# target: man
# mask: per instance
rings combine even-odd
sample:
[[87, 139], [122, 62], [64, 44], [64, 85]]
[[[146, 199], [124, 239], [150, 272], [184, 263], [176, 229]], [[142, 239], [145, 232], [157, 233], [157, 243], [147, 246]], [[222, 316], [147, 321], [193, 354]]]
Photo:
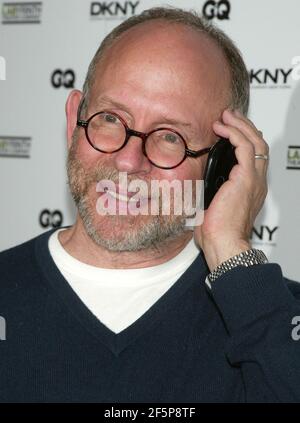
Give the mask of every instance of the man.
[[[300, 342], [291, 320], [300, 315], [300, 285], [284, 280], [278, 264], [269, 264], [260, 252], [252, 249], [249, 240], [251, 228], [265, 198], [268, 149], [260, 131], [246, 117], [249, 99], [249, 84], [246, 68], [236, 48], [224, 34], [193, 14], [178, 9], [156, 8], [125, 21], [105, 39], [90, 65], [83, 91], [72, 90], [66, 105], [69, 153], [68, 172], [70, 187], [79, 212], [76, 222], [72, 227], [46, 233], [24, 244], [1, 254], [1, 292], [0, 311], [7, 323], [7, 340], [0, 343], [0, 397], [2, 401], [43, 402], [275, 402], [300, 400]], [[233, 167], [228, 180], [222, 185], [205, 213], [204, 222], [192, 231], [185, 226], [186, 215], [138, 214], [123, 213], [133, 202], [132, 193], [124, 189], [118, 178], [122, 172], [131, 181], [142, 181], [149, 187], [153, 181], [194, 181], [202, 179], [208, 150], [221, 137], [227, 138], [234, 147], [238, 164]], [[115, 200], [118, 212], [114, 214], [100, 214], [99, 200], [104, 197]], [[138, 201], [141, 208], [160, 200], [144, 190]], [[116, 191], [104, 189], [103, 181], [117, 182]]]

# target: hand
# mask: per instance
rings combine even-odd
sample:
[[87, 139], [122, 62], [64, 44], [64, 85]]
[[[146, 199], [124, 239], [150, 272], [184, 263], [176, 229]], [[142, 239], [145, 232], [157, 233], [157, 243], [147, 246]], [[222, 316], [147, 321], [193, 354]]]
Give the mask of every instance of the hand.
[[255, 127], [253, 123], [237, 111], [225, 110], [222, 115], [223, 123], [218, 121], [214, 122], [213, 127], [214, 132], [221, 137], [228, 138], [235, 149], [235, 153], [238, 163], [232, 169], [228, 179], [217, 192], [209, 207], [204, 213], [204, 221], [202, 225], [195, 227], [194, 236], [204, 253], [208, 265], [211, 271], [224, 261], [237, 254], [250, 248], [250, 236], [255, 219], [263, 204], [267, 193], [267, 183], [266, 179], [268, 160], [255, 159], [255, 154], [262, 154], [267, 155], [269, 150], [267, 144], [264, 140], [260, 131]]

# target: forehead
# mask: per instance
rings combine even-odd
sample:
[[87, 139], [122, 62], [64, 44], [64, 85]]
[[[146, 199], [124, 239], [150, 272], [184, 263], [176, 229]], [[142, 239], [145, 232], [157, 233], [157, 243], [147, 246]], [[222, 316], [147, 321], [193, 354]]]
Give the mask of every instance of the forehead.
[[124, 33], [109, 47], [98, 64], [95, 73], [91, 94], [95, 96], [101, 95], [103, 90], [113, 90], [119, 94], [131, 91], [160, 102], [170, 96], [177, 100], [190, 98], [190, 104], [197, 98], [204, 104], [210, 101], [224, 103], [228, 102], [230, 82], [230, 74], [226, 60], [221, 49], [207, 35], [181, 24], [167, 23], [163, 21], [150, 21], [145, 23], [137, 25]]
[[228, 66], [222, 50], [208, 35], [182, 24], [172, 23], [160, 20], [141, 23], [124, 32], [107, 50], [102, 61], [98, 65], [100, 73], [112, 64], [122, 66], [122, 65], [142, 68], [152, 65], [158, 65], [162, 68], [168, 65], [173, 67], [174, 71], [185, 70], [195, 71], [200, 75], [209, 70], [214, 75], [222, 75]]

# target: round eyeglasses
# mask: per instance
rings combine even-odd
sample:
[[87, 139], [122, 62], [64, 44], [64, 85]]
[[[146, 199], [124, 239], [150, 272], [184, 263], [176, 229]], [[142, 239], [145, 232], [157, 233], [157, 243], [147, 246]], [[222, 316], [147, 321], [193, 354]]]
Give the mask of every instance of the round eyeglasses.
[[162, 169], [171, 169], [178, 166], [188, 157], [198, 157], [207, 153], [210, 151], [210, 147], [195, 151], [189, 149], [182, 135], [175, 130], [163, 127], [155, 129], [147, 133], [140, 132], [129, 128], [127, 124], [121, 116], [114, 112], [104, 110], [94, 114], [86, 120], [77, 119], [77, 126], [84, 127], [87, 140], [94, 149], [103, 153], [113, 153], [122, 149], [127, 143], [131, 136], [142, 138], [142, 149], [143, 153], [153, 165]]

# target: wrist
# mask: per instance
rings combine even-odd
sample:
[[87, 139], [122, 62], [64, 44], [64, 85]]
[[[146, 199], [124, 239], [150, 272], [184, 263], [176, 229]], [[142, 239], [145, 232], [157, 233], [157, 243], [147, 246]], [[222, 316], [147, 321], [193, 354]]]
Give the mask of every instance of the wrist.
[[242, 266], [247, 267], [255, 265], [268, 263], [268, 260], [263, 251], [255, 249], [249, 249], [238, 254], [230, 258], [218, 266], [207, 276], [205, 281], [210, 290], [214, 281], [224, 274], [238, 266]]
[[246, 251], [252, 248], [250, 243], [246, 241], [242, 240], [234, 241], [236, 242], [226, 240], [223, 242], [219, 241], [217, 242], [211, 242], [206, 244], [203, 248], [203, 252], [208, 266], [211, 272], [222, 263], [226, 261], [232, 257], [237, 255], [244, 251]]

